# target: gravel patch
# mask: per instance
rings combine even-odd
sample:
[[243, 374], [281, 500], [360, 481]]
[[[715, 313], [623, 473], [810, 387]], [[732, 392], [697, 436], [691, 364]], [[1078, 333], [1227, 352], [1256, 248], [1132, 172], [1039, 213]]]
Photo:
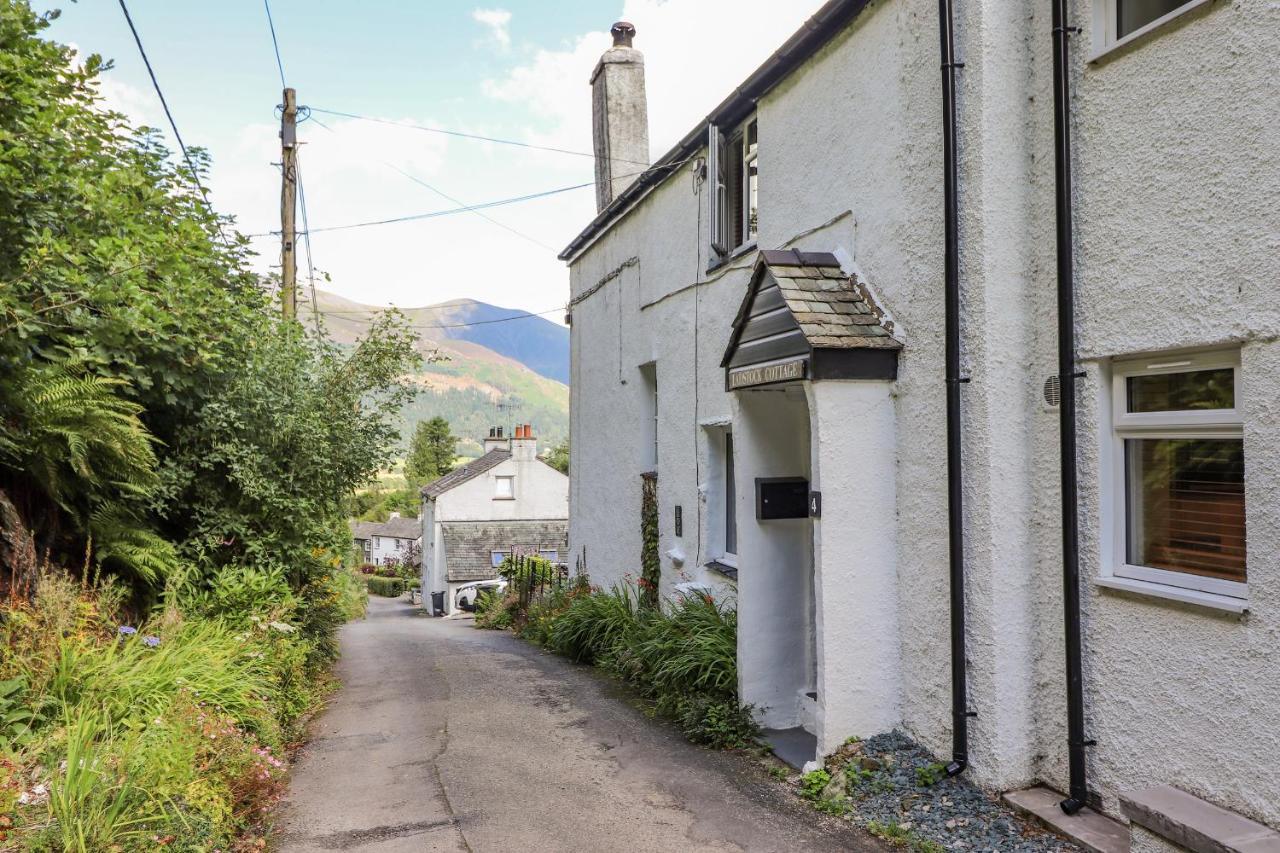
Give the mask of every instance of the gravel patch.
[[896, 731], [845, 745], [826, 761], [830, 780], [819, 792], [822, 777], [806, 776], [800, 780], [802, 793], [822, 811], [840, 814], [889, 841], [919, 853], [954, 851], [1029, 853], [1079, 853], [1080, 848], [1038, 827], [968, 781], [964, 775], [945, 779], [945, 765], [906, 735]]

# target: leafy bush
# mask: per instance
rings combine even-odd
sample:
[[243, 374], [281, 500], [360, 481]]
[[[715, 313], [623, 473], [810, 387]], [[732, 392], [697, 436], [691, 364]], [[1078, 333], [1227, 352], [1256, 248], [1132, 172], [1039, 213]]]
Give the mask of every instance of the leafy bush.
[[819, 768], [804, 774], [800, 779], [801, 789], [801, 796], [812, 801], [817, 801], [831, 780], [830, 774], [827, 770]]
[[616, 586], [609, 592], [596, 591], [571, 603], [567, 610], [557, 619], [550, 632], [549, 644], [552, 649], [578, 662], [593, 663], [602, 660], [617, 648], [626, 647], [624, 640], [636, 633], [638, 625], [638, 602], [632, 587], [624, 584]]
[[369, 594], [385, 597], [400, 597], [404, 592], [404, 581], [397, 577], [368, 576], [366, 580]]

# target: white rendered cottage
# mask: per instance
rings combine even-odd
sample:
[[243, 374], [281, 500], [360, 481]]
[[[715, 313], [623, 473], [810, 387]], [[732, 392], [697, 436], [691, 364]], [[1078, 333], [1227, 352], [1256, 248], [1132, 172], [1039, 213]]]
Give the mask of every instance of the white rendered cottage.
[[566, 559], [568, 516], [568, 477], [537, 457], [537, 442], [530, 425], [517, 425], [513, 437], [505, 437], [503, 428], [494, 428], [483, 442], [484, 454], [422, 488], [421, 528], [424, 546], [422, 564], [424, 603], [431, 604], [431, 593], [444, 593], [444, 612], [452, 614], [456, 610], [455, 594], [460, 586], [497, 577], [498, 566], [511, 554], [538, 555], [558, 563]]
[[1075, 813], [1086, 802], [1142, 832], [1177, 823], [1179, 796], [1206, 801], [1259, 824], [1280, 825], [1280, 427], [1280, 138], [1279, 19], [1271, 0], [974, 0], [831, 0], [769, 60], [639, 177], [633, 161], [649, 162], [643, 60], [623, 22], [592, 76], [599, 214], [561, 254], [571, 271], [571, 559], [586, 550], [593, 583], [616, 583], [641, 560], [641, 502], [656, 473], [662, 594], [685, 582], [706, 584], [738, 602], [740, 694], [777, 738], [817, 757], [852, 736], [903, 728], [976, 781], [998, 791], [1046, 785]]

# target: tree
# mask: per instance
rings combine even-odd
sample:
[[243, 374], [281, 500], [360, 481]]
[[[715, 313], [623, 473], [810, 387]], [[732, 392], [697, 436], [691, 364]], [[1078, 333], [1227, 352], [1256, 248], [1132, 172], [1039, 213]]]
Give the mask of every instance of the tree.
[[405, 464], [405, 477], [411, 487], [420, 487], [452, 470], [455, 464], [455, 447], [457, 439], [451, 432], [449, 422], [442, 417], [436, 416], [427, 421], [419, 422], [415, 429], [408, 457]]
[[569, 441], [565, 440], [548, 451], [544, 458], [546, 463], [557, 470], [567, 475], [569, 471], [570, 452]]

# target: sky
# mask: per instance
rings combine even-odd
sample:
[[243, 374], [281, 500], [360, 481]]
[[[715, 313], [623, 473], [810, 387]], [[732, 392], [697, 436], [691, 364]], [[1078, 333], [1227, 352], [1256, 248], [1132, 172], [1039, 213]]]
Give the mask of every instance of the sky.
[[[589, 186], [515, 204], [393, 224], [333, 231], [319, 229], [451, 209], [591, 183], [592, 158], [480, 141], [407, 127], [436, 128], [591, 154], [589, 78], [615, 20], [629, 20], [638, 28], [635, 46], [645, 53], [652, 157], [659, 158], [772, 53], [821, 4], [821, 0], [644, 0], [472, 3], [447, 0], [270, 0], [286, 82], [312, 112], [299, 126], [300, 164], [318, 286], [365, 304], [412, 307], [467, 297], [560, 320], [568, 294], [568, 269], [555, 256], [595, 215], [594, 192]], [[279, 230], [279, 118], [281, 84], [263, 0], [126, 0], [185, 143], [207, 149], [214, 162], [207, 183], [215, 209], [234, 216], [245, 235]], [[63, 1], [49, 37], [113, 61], [101, 84], [104, 101], [139, 124], [168, 128], [117, 0]], [[279, 269], [279, 237], [254, 238], [259, 272]], [[306, 258], [300, 253], [299, 282], [307, 280]], [[32, 0], [39, 11], [58, 0]]]

